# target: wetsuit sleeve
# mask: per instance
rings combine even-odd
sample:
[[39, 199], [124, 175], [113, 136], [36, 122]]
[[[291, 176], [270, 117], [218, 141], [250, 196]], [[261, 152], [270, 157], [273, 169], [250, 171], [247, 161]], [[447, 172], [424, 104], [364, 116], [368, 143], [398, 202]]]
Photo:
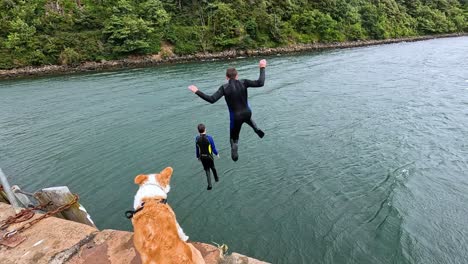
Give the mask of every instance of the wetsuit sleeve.
[[218, 155], [218, 152], [215, 146], [215, 144], [213, 138], [210, 136], [208, 136], [209, 141], [212, 147], [212, 150], [215, 155]]
[[199, 90], [196, 93], [199, 97], [210, 103], [214, 103], [220, 99], [224, 94], [224, 90], [222, 85], [214, 94], [210, 96], [205, 94]]
[[259, 79], [255, 81], [249, 80], [246, 79], [242, 80], [246, 88], [251, 87], [260, 87], [264, 86], [265, 76], [265, 68], [260, 68], [260, 74]]
[[196, 157], [199, 158], [200, 156], [199, 150], [197, 145], [198, 137], [198, 135], [195, 139], [195, 143], [196, 153]]

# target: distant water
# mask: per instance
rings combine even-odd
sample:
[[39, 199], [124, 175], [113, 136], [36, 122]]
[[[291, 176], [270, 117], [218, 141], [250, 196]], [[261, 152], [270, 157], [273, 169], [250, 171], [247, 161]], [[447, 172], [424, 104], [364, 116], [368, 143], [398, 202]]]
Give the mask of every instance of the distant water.
[[[240, 142], [240, 159], [236, 164], [230, 160], [227, 108], [223, 99], [212, 106], [189, 92], [186, 87], [193, 83], [208, 93], [214, 92], [224, 81], [225, 67], [236, 66], [242, 78], [256, 79], [258, 75], [257, 58], [218, 62], [182, 64], [143, 69], [0, 82], [0, 166], [12, 181], [29, 191], [52, 186], [66, 185], [78, 194], [100, 229], [132, 229], [130, 222], [124, 217], [124, 211], [130, 209], [137, 187], [132, 183], [136, 174], [157, 172], [170, 165], [174, 171], [169, 201], [186, 233], [195, 241], [226, 243], [230, 250], [275, 263], [468, 263], [468, 37], [452, 38], [268, 58], [267, 79], [265, 87], [250, 90], [250, 103], [255, 121], [267, 134], [260, 140], [247, 125], [243, 127]], [[204, 121], [219, 150], [222, 158], [215, 161], [222, 180], [208, 193], [201, 165], [195, 159], [194, 141], [196, 125]]]

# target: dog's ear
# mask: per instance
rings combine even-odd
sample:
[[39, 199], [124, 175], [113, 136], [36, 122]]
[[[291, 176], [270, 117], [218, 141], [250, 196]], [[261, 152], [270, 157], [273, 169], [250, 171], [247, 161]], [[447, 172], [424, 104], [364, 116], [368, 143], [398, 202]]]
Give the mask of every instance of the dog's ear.
[[141, 175], [136, 176], [134, 180], [135, 184], [140, 185], [145, 182], [148, 178], [148, 176], [143, 174], [139, 174]]
[[[169, 184], [173, 171], [174, 170], [170, 167], [166, 167], [161, 173], [157, 175], [157, 179], [161, 187], [165, 188], [170, 185]], [[165, 191], [168, 192], [169, 190]]]

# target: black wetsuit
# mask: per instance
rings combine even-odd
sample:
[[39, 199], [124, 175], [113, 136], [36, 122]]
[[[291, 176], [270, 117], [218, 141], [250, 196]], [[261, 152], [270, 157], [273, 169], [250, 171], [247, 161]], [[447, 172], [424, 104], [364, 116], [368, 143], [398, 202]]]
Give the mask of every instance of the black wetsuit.
[[215, 181], [218, 182], [219, 180], [215, 166], [213, 158], [213, 154], [218, 155], [217, 149], [216, 149], [213, 138], [210, 135], [202, 134], [196, 137], [196, 157], [201, 161], [205, 171], [207, 179], [208, 186], [208, 190], [211, 190], [212, 187], [211, 182], [210, 169], [212, 170]]
[[237, 143], [242, 125], [244, 122], [251, 126], [260, 137], [264, 137], [264, 133], [259, 129], [251, 118], [252, 112], [248, 103], [248, 96], [247, 87], [261, 87], [264, 85], [265, 77], [265, 68], [260, 68], [260, 74], [259, 79], [255, 81], [243, 79], [242, 80], [230, 79], [229, 82], [223, 85], [211, 96], [205, 94], [199, 90], [195, 93], [201, 98], [210, 103], [214, 103], [224, 96], [230, 113], [230, 133], [231, 143]]

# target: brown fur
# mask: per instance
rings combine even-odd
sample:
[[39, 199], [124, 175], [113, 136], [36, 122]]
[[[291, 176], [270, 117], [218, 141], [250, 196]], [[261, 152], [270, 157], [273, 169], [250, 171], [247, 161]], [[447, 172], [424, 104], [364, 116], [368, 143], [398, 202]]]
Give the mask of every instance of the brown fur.
[[156, 176], [157, 180], [162, 187], [164, 188], [168, 186], [171, 178], [172, 177], [173, 169], [170, 167], [166, 167], [161, 173]]
[[136, 175], [134, 182], [136, 183], [134, 184], [140, 185], [145, 182], [148, 178], [148, 176], [146, 175], [141, 174], [137, 176]]
[[[132, 221], [134, 228], [134, 244], [136, 249], [140, 254], [143, 264], [205, 264], [200, 252], [191, 245], [181, 240], [178, 234], [175, 214], [169, 205], [160, 203], [161, 198], [154, 197], [144, 198], [144, 209], [133, 216]], [[156, 178], [161, 186], [165, 187], [169, 184], [173, 169], [169, 167], [161, 172]], [[140, 184], [146, 180], [145, 175], [138, 175], [135, 179], [135, 183]]]

